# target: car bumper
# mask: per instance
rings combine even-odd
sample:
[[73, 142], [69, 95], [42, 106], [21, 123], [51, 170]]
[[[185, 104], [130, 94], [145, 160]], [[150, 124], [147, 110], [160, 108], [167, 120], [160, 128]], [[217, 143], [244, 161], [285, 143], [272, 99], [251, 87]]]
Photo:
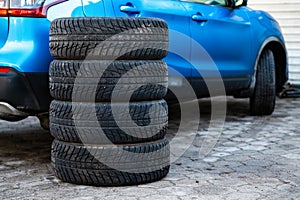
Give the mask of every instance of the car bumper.
[[11, 117], [17, 116], [35, 115], [44, 112], [48, 112], [49, 106], [51, 99], [49, 92], [48, 77], [48, 73], [21, 73], [11, 68], [8, 73], [0, 73], [0, 119], [10, 120]]

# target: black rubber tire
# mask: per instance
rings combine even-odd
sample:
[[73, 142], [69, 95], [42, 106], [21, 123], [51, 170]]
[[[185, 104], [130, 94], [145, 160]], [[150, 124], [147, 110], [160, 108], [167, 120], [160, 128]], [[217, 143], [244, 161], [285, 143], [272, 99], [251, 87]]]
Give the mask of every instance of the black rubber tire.
[[[49, 72], [50, 80], [50, 92], [53, 98], [58, 100], [71, 101], [69, 100], [84, 102], [106, 102], [111, 101], [113, 90], [115, 94], [113, 100], [120, 102], [130, 99], [132, 101], [156, 100], [161, 99], [166, 95], [168, 83], [167, 66], [165, 62], [161, 61], [89, 61], [62, 61], [56, 60], [51, 63]], [[76, 87], [74, 87], [75, 79], [76, 81]]]
[[256, 79], [256, 83], [253, 95], [250, 98], [250, 114], [252, 115], [256, 115], [260, 116], [265, 115], [269, 115], [273, 113], [275, 107], [276, 95], [276, 84], [275, 65], [274, 56], [272, 52], [273, 51], [266, 49], [262, 54], [259, 61], [257, 70]]
[[[158, 101], [144, 102], [135, 102], [130, 103], [129, 108], [130, 115], [126, 114], [126, 109], [128, 109], [128, 103], [116, 103], [112, 104], [108, 103], [77, 103], [58, 101], [53, 101], [50, 106], [50, 132], [58, 140], [69, 142], [80, 142], [92, 144], [127, 144], [152, 141], [158, 140], [164, 138], [167, 132], [168, 118], [168, 112], [167, 103], [163, 100]], [[116, 112], [113, 117], [112, 106]], [[118, 123], [114, 120], [118, 119]]]
[[155, 142], [130, 145], [123, 145], [113, 146], [115, 145], [97, 146], [82, 145], [71, 143], [66, 143], [55, 140], [52, 145], [52, 154], [51, 152], [52, 167], [57, 177], [63, 181], [71, 183], [98, 186], [115, 186], [136, 185], [156, 181], [161, 179], [167, 175], [169, 171], [170, 161], [170, 148], [167, 140], [163, 139]]
[[61, 59], [82, 60], [86, 59], [91, 60], [114, 60], [118, 59], [123, 60], [134, 60], [138, 59], [143, 60], [151, 60], [162, 59], [167, 55], [168, 49], [168, 26], [166, 22], [161, 19], [151, 18], [115, 18], [103, 17], [95, 18], [85, 17], [83, 18], [64, 18], [56, 19], [51, 23], [50, 32], [50, 51], [52, 56], [57, 59]]

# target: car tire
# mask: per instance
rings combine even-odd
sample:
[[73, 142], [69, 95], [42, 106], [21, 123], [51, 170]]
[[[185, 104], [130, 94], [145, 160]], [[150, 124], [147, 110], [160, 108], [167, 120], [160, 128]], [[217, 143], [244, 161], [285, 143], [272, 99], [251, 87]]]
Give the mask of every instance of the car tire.
[[49, 121], [49, 113], [41, 113], [43, 114], [38, 114], [37, 116], [39, 120], [41, 127], [45, 130], [50, 130]]
[[50, 132], [56, 139], [67, 142], [78, 142], [93, 144], [108, 144], [112, 143], [117, 144], [127, 144], [154, 141], [164, 138], [167, 132], [168, 118], [168, 111], [167, 104], [163, 99], [158, 101], [140, 102], [120, 103], [92, 103], [53, 101], [50, 106]]
[[151, 60], [162, 59], [167, 55], [168, 49], [168, 26], [166, 22], [160, 19], [150, 18], [110, 18], [106, 17], [96, 18], [64, 18], [56, 19], [51, 23], [50, 32], [50, 51], [53, 57], [57, 59], [80, 60], [88, 59], [89, 60], [125, 60]]
[[170, 149], [169, 144], [165, 137], [167, 132], [168, 118], [168, 110], [167, 103], [162, 98], [166, 95], [168, 81], [166, 64], [161, 59], [167, 55], [168, 45], [168, 26], [162, 19], [130, 18], [101, 18], [63, 18], [54, 20], [51, 24], [50, 31], [50, 52], [56, 60], [51, 63], [49, 74], [50, 78], [50, 91], [55, 100], [51, 103], [49, 112], [50, 132], [55, 138], [52, 147], [51, 158], [53, 170], [58, 178], [65, 182], [88, 185], [101, 186], [116, 186], [135, 185], [160, 180], [168, 174], [170, 166]]
[[264, 50], [259, 60], [259, 61], [256, 74], [256, 82], [253, 95], [250, 98], [250, 111], [251, 115], [256, 115], [260, 116], [265, 115], [269, 115], [273, 113], [275, 105], [276, 97], [276, 84], [275, 65], [274, 56], [272, 52], [273, 51], [266, 49], [268, 50]]
[[[112, 61], [72, 61], [66, 60], [64, 61], [56, 60], [51, 63], [49, 75], [50, 77], [50, 92], [53, 98], [59, 100], [70, 101], [72, 100], [84, 102], [90, 101], [103, 102], [111, 101], [112, 93], [113, 95], [113, 100], [121, 102], [127, 99], [133, 101], [155, 100], [163, 98], [167, 92], [168, 80], [166, 63], [162, 61]], [[76, 88], [74, 85], [76, 80]]]
[[161, 179], [168, 174], [170, 165], [170, 149], [168, 141], [164, 139], [153, 143], [147, 143], [127, 145], [114, 145], [98, 146], [82, 145], [70, 143], [66, 143], [55, 140], [52, 145], [52, 150], [51, 159], [52, 167], [57, 177], [62, 180], [69, 183], [99, 186], [117, 186], [134, 185], [156, 181]]

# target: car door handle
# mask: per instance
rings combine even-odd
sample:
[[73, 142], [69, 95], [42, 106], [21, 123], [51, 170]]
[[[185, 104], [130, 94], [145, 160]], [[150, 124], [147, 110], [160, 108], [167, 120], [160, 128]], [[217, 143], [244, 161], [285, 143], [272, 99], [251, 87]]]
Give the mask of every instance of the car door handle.
[[192, 15], [192, 20], [198, 22], [204, 22], [208, 21], [208, 19], [200, 14], [196, 14]]
[[124, 6], [120, 6], [120, 11], [126, 13], [135, 14], [139, 14], [140, 13], [140, 9], [139, 11], [136, 7], [129, 5], [122, 5]]

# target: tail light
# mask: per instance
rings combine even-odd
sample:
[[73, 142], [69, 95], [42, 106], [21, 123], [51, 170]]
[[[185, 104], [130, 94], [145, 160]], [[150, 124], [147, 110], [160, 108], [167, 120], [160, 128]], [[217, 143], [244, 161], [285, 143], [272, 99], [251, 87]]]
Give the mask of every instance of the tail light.
[[36, 0], [38, 1], [32, 0], [23, 0], [19, 1], [9, 0], [0, 0], [0, 17], [6, 17], [10, 16], [17, 17], [26, 17], [41, 18], [45, 18], [47, 13], [48, 8], [54, 5], [67, 1], [68, 0]]
[[10, 72], [10, 68], [0, 68], [0, 73], [9, 73]]

